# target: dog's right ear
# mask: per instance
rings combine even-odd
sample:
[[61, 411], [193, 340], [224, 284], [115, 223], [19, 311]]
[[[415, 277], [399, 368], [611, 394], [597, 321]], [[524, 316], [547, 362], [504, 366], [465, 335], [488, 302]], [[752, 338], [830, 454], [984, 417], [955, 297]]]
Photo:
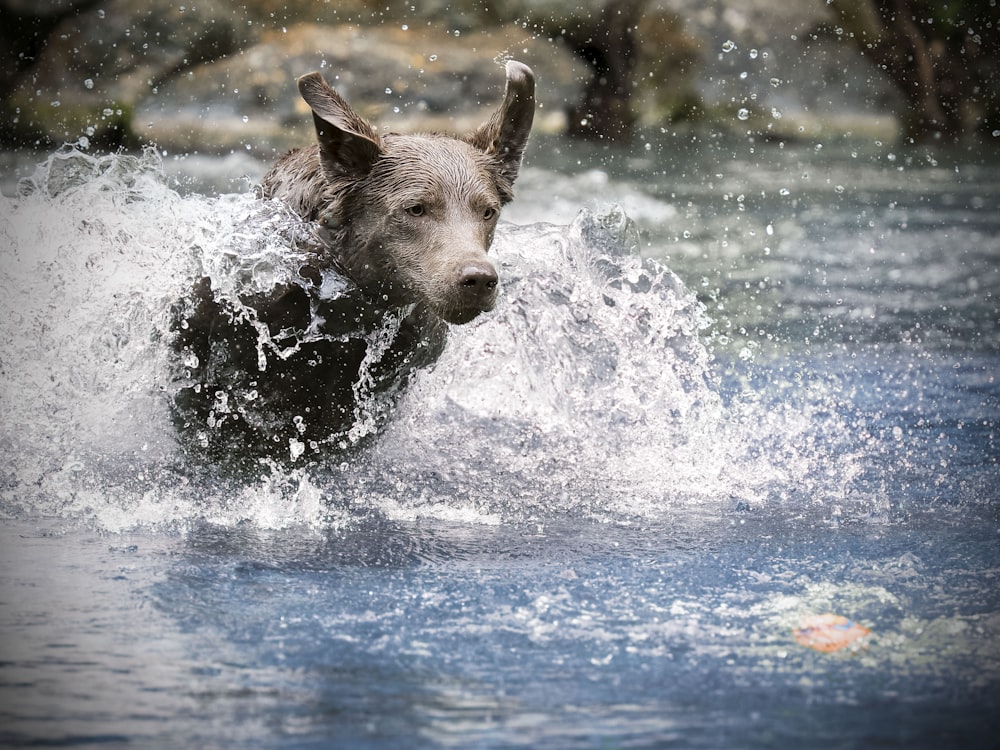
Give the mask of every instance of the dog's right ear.
[[523, 155], [533, 121], [535, 80], [532, 70], [522, 63], [510, 59], [506, 64], [506, 82], [503, 102], [486, 123], [466, 137], [466, 141], [480, 150], [495, 157], [498, 165], [498, 186], [503, 204], [513, 199], [513, 184], [519, 172]]
[[344, 182], [352, 182], [367, 175], [375, 161], [383, 153], [379, 137], [372, 126], [352, 109], [338, 93], [328, 85], [318, 71], [299, 77], [297, 82], [301, 96], [311, 108], [320, 150], [320, 162], [327, 179], [334, 185]]

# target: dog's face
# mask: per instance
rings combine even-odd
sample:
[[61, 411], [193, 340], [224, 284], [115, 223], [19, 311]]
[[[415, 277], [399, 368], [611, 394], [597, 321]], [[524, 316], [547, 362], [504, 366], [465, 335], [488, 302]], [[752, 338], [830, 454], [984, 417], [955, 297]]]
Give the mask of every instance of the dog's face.
[[340, 257], [345, 271], [362, 287], [382, 296], [395, 305], [421, 301], [443, 320], [461, 324], [494, 307], [498, 276], [487, 255], [503, 203], [492, 158], [467, 143], [446, 137], [386, 136], [382, 139], [383, 151], [364, 180], [349, 192], [345, 207], [349, 220], [348, 255]]
[[376, 301], [394, 305], [421, 303], [448, 323], [466, 323], [494, 306], [499, 278], [487, 255], [501, 207], [510, 200], [533, 117], [533, 77], [528, 67], [512, 62], [507, 65], [507, 85], [503, 104], [484, 125], [464, 139], [441, 136], [379, 135], [316, 73], [299, 80], [300, 91], [313, 111], [325, 188], [323, 201], [315, 215], [328, 231], [328, 238], [341, 269]]

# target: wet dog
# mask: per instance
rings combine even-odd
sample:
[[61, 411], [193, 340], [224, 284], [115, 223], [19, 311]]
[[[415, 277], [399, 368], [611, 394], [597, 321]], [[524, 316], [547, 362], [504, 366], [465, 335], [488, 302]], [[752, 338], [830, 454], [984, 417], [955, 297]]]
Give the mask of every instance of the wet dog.
[[307, 461], [329, 451], [347, 450], [382, 421], [394, 397], [415, 369], [433, 362], [443, 349], [447, 324], [463, 324], [494, 307], [499, 277], [487, 254], [502, 206], [510, 201], [534, 114], [534, 77], [527, 65], [509, 61], [503, 102], [483, 125], [467, 136], [380, 134], [315, 72], [298, 79], [299, 92], [312, 110], [317, 142], [281, 157], [260, 184], [261, 198], [281, 201], [310, 223], [311, 242], [296, 278], [265, 291], [228, 298], [215, 289], [209, 276], [198, 280], [190, 297], [177, 305], [174, 344], [182, 369], [174, 402], [174, 416], [186, 453], [255, 470], [262, 458], [281, 463]]

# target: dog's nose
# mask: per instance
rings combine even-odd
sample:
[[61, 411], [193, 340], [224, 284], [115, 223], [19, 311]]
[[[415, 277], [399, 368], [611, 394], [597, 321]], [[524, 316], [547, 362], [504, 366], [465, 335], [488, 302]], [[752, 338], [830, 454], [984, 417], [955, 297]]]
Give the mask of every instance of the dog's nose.
[[488, 263], [477, 262], [466, 265], [460, 270], [458, 282], [465, 294], [473, 296], [485, 296], [493, 293], [498, 283], [498, 276], [494, 267]]
[[448, 323], [459, 324], [468, 323], [481, 313], [492, 310], [495, 304], [498, 281], [497, 271], [488, 260], [472, 260], [459, 265], [456, 270], [452, 287], [442, 305], [443, 311], [441, 315]]

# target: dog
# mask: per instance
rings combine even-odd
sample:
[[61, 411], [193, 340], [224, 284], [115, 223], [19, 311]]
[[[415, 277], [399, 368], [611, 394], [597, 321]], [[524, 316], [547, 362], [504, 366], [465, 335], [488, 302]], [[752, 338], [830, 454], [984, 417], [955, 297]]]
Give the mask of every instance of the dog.
[[259, 187], [261, 199], [281, 202], [309, 224], [311, 240], [296, 278], [268, 290], [226, 298], [205, 275], [175, 308], [172, 344], [180, 366], [172, 413], [186, 454], [258, 472], [261, 464], [302, 464], [326, 454], [351, 450], [384, 423], [395, 398], [415, 370], [433, 363], [443, 349], [448, 324], [466, 324], [495, 306], [499, 279], [488, 254], [501, 208], [511, 200], [534, 115], [534, 75], [523, 63], [508, 61], [503, 101], [482, 126], [465, 136], [379, 134], [316, 71], [298, 79], [299, 92], [312, 111], [317, 143], [287, 153], [276, 162]]

